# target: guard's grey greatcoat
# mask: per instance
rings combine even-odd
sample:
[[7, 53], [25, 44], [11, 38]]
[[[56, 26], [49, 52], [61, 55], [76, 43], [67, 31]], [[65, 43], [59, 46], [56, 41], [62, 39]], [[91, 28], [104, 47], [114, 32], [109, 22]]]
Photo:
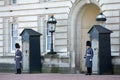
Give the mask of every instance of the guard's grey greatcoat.
[[86, 58], [85, 65], [87, 67], [92, 67], [92, 64], [93, 52], [92, 48], [88, 48], [87, 50], [86, 48], [85, 60]]
[[15, 54], [15, 59], [16, 65], [16, 69], [21, 69], [22, 67], [22, 52], [19, 50], [17, 50]]

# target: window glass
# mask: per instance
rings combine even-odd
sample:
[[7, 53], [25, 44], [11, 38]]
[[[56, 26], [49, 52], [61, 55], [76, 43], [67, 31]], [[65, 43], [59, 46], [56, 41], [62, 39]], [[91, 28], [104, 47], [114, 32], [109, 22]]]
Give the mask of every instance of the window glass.
[[16, 4], [17, 2], [17, 0], [10, 0], [11, 4], [12, 6], [12, 4]]
[[15, 43], [19, 42], [18, 41], [18, 28], [17, 24], [13, 23], [11, 25], [11, 47], [12, 51], [15, 50]]
[[47, 36], [47, 51], [50, 51], [51, 47], [50, 44], [51, 46], [51, 36]]
[[12, 0], [12, 3], [15, 4], [16, 4], [16, 0]]
[[[51, 33], [49, 32], [50, 28], [50, 27], [47, 26], [47, 51], [49, 52], [51, 48]], [[53, 35], [53, 49], [54, 47], [54, 39], [55, 41], [54, 36], [54, 32]]]
[[47, 25], [47, 51], [50, 51], [51, 47], [50, 44], [51, 46], [51, 33], [49, 31], [49, 27]]

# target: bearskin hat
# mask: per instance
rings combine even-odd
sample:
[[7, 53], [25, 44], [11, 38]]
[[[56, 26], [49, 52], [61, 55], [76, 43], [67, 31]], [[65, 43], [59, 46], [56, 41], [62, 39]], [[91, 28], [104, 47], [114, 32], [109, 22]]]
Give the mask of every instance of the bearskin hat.
[[15, 48], [20, 48], [20, 46], [17, 42], [15, 45]]
[[91, 43], [92, 42], [88, 41], [86, 42], [86, 46], [90, 46], [91, 48]]

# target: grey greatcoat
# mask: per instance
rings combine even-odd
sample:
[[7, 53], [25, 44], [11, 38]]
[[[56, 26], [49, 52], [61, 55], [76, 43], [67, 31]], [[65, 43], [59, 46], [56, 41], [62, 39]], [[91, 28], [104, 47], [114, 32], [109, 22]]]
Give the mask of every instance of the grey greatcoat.
[[87, 48], [89, 49], [86, 49], [85, 59], [86, 61], [85, 62], [85, 66], [90, 68], [91, 66], [92, 68], [92, 63], [93, 53], [93, 49], [91, 48]]
[[15, 54], [15, 59], [16, 65], [16, 69], [21, 69], [22, 67], [22, 52], [19, 50], [17, 50]]

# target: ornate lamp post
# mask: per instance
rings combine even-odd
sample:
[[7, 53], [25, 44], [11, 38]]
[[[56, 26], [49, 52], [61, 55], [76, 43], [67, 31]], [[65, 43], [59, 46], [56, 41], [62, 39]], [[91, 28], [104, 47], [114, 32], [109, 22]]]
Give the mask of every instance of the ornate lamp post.
[[47, 23], [48, 29], [51, 34], [51, 47], [50, 52], [47, 53], [50, 54], [56, 54], [56, 52], [54, 52], [53, 45], [53, 33], [55, 32], [56, 26], [57, 21], [56, 20], [53, 15], [48, 19]]

